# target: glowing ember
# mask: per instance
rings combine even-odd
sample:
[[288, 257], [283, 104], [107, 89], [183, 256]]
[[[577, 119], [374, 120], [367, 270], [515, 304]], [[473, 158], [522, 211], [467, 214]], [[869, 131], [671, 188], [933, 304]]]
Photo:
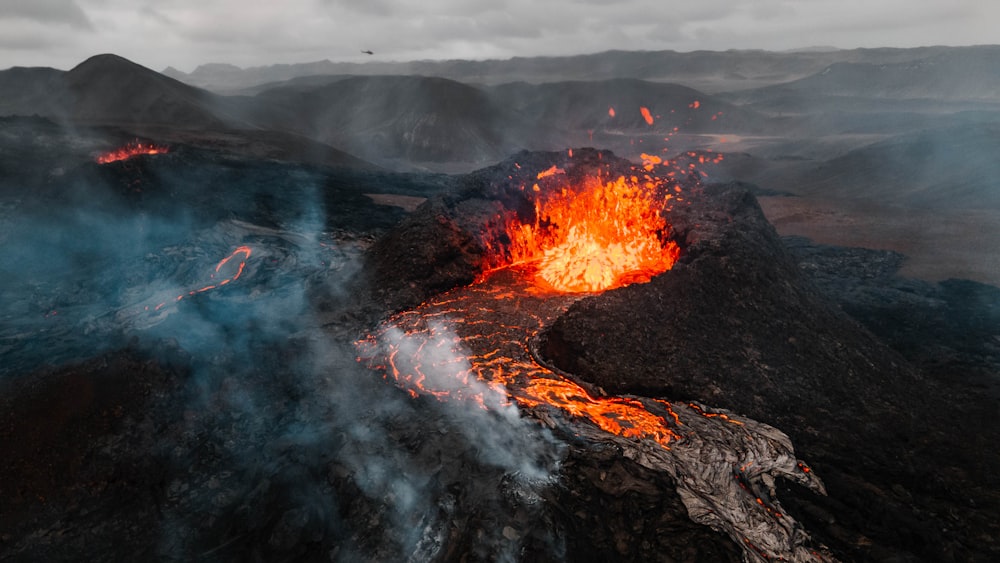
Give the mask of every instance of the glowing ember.
[[644, 119], [648, 125], [652, 125], [654, 123], [654, 119], [649, 109], [645, 107], [640, 107], [640, 111]]
[[164, 154], [169, 152], [169, 148], [151, 144], [138, 142], [134, 142], [120, 148], [100, 155], [96, 160], [99, 164], [105, 164], [113, 162], [125, 160], [140, 155], [149, 155]]
[[[535, 218], [533, 223], [523, 223], [515, 219], [509, 220], [505, 228], [511, 245], [506, 249], [510, 260], [493, 260], [501, 265], [525, 263], [536, 263], [538, 270], [535, 283], [540, 288], [562, 292], [594, 292], [647, 281], [653, 276], [670, 269], [678, 257], [679, 249], [674, 242], [663, 240], [668, 227], [661, 213], [670, 195], [659, 196], [659, 184], [650, 180], [640, 182], [636, 177], [605, 181], [596, 177], [590, 177], [577, 185], [541, 193], [535, 203]], [[562, 171], [554, 167], [539, 174], [539, 179]], [[541, 192], [536, 184], [532, 191]]]

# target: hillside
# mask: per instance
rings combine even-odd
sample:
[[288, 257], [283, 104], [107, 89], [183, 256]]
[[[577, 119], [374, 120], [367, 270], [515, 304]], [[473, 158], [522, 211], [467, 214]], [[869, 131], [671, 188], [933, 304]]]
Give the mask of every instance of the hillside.
[[192, 87], [114, 55], [98, 55], [85, 61], [65, 74], [64, 80], [71, 97], [72, 116], [75, 120], [89, 122], [148, 123], [169, 124], [176, 127], [190, 127], [199, 128], [232, 124], [233, 119], [227, 119], [224, 112], [219, 112], [221, 102], [216, 95]]
[[62, 84], [63, 71], [50, 68], [32, 67], [14, 67], [7, 70], [0, 71], [0, 115], [31, 115], [36, 114], [51, 115], [57, 108], [55, 93], [61, 90]]
[[162, 124], [177, 128], [201, 129], [233, 125], [238, 121], [227, 115], [221, 99], [216, 95], [190, 86], [114, 55], [93, 56], [67, 72], [50, 69], [35, 69], [15, 68], [0, 72], [0, 115], [35, 115], [80, 123], [107, 124]]
[[[610, 79], [599, 81], [577, 81], [537, 84], [521, 82], [496, 86], [489, 89], [496, 101], [505, 103], [529, 119], [551, 128], [577, 130], [594, 130], [609, 129], [650, 131], [640, 111], [641, 106], [648, 108], [655, 120], [651, 130], [662, 133], [672, 132], [675, 126], [687, 132], [711, 132], [738, 129], [742, 131], [756, 131], [764, 126], [765, 118], [720, 99], [681, 85], [651, 82], [634, 79]], [[609, 108], [615, 108], [615, 116], [609, 116]]]
[[846, 153], [784, 178], [773, 178], [767, 183], [794, 186], [797, 193], [836, 198], [853, 198], [869, 201], [920, 207], [961, 208], [976, 209], [981, 208], [1000, 209], [1000, 162], [996, 158], [1000, 145], [1000, 124], [995, 123], [971, 124], [899, 135]]
[[252, 99], [243, 98], [245, 117], [260, 127], [296, 132], [371, 160], [400, 159], [422, 162], [474, 162], [500, 159], [520, 147], [531, 124], [489, 98], [481, 89], [445, 79], [413, 76], [377, 76], [373, 77], [349, 77], [316, 87], [284, 86], [266, 90]]

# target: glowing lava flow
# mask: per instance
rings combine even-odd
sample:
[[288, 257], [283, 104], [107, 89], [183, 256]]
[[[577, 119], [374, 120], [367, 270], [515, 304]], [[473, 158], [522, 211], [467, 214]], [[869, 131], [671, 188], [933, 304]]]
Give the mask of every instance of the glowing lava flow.
[[96, 160], [98, 164], [107, 164], [113, 162], [125, 160], [140, 155], [149, 155], [164, 154], [169, 152], [168, 148], [147, 143], [137, 142], [133, 142], [121, 148], [99, 155]]
[[[377, 332], [358, 342], [359, 359], [414, 396], [431, 396], [441, 401], [467, 403], [489, 410], [514, 404], [550, 425], [596, 441], [612, 441], [636, 462], [671, 475], [692, 520], [725, 532], [742, 547], [748, 559], [823, 560], [828, 557], [803, 547], [807, 536], [796, 522], [782, 512], [774, 499], [774, 478], [780, 475], [823, 493], [822, 482], [795, 457], [790, 440], [778, 430], [752, 420], [696, 404], [628, 396], [606, 397], [541, 364], [532, 348], [542, 330], [584, 294], [648, 280], [672, 267], [680, 251], [667, 237], [670, 228], [662, 214], [675, 185], [651, 178], [587, 179], [576, 185], [553, 189], [567, 174], [555, 166], [536, 175], [547, 187], [531, 186], [536, 195], [533, 220], [525, 222], [514, 216], [504, 219], [504, 235], [486, 243], [493, 266], [472, 285], [452, 290], [386, 321]], [[661, 161], [651, 156], [645, 166], [647, 172]]]
[[572, 380], [540, 364], [531, 348], [543, 329], [566, 310], [581, 295], [539, 292], [532, 281], [536, 273], [532, 266], [517, 266], [493, 271], [476, 284], [450, 291], [386, 321], [377, 332], [358, 342], [359, 359], [416, 397], [425, 396], [489, 410], [513, 402], [536, 418], [594, 441], [612, 441], [639, 464], [671, 474], [692, 520], [726, 532], [742, 547], [750, 560], [826, 561], [827, 555], [807, 549], [803, 544], [807, 536], [795, 521], [786, 515], [774, 499], [774, 478], [780, 475], [823, 493], [823, 485], [807, 466], [796, 459], [789, 439], [778, 430], [749, 419], [693, 403], [677, 403], [639, 397], [611, 397], [594, 394]]
[[[567, 293], [594, 292], [647, 281], [652, 277], [671, 268], [679, 255], [679, 249], [675, 243], [665, 239], [669, 227], [661, 213], [673, 194], [664, 193], [662, 182], [646, 179], [619, 177], [613, 181], [590, 176], [577, 184], [542, 193], [536, 184], [532, 189], [539, 194], [535, 202], [534, 221], [526, 222], [516, 218], [508, 219], [505, 226], [506, 238], [510, 241], [503, 250], [497, 248], [491, 249], [495, 254], [505, 256], [500, 265], [538, 262], [537, 285], [542, 288]], [[540, 179], [564, 172], [554, 167], [537, 175]]]
[[[181, 294], [172, 300], [177, 303], [186, 297], [202, 293], [227, 285], [240, 277], [245, 270], [246, 264], [252, 253], [251, 247], [247, 246], [241, 246], [236, 248], [233, 252], [218, 262], [209, 278], [213, 280], [224, 271], [222, 269], [232, 262], [235, 265], [227, 268], [228, 277], [223, 278], [196, 289], [191, 290], [185, 294]], [[165, 307], [168, 302], [162, 302], [153, 307], [153, 311], [158, 311]], [[233, 262], [238, 256], [241, 257], [237, 262]], [[146, 310], [150, 309], [147, 305]]]
[[[386, 343], [385, 332], [371, 336], [359, 343], [361, 356], [367, 358], [371, 366], [382, 370], [413, 396], [430, 395], [442, 400], [467, 399], [484, 408], [498, 402], [497, 396], [508, 397], [525, 408], [553, 406], [572, 416], [587, 419], [606, 432], [629, 438], [648, 438], [666, 448], [681, 437], [676, 431], [680, 423], [669, 404], [652, 402], [648, 405], [639, 399], [596, 397], [577, 384], [536, 363], [529, 345], [543, 327], [580, 297], [572, 295], [540, 294], [529, 286], [533, 270], [523, 266], [494, 271], [487, 282], [453, 291], [414, 310], [401, 313], [383, 328], [403, 331], [388, 340], [420, 338], [415, 353], [401, 356], [398, 347]], [[481, 384], [478, 394], [469, 390], [472, 381]], [[458, 339], [445, 337], [457, 333]]]

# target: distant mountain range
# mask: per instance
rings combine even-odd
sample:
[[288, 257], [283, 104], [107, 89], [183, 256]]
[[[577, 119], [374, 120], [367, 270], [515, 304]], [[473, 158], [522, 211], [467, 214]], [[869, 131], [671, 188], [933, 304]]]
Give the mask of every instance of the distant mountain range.
[[[158, 126], [189, 131], [271, 132], [302, 137], [380, 164], [464, 163], [467, 168], [495, 162], [520, 149], [559, 149], [600, 140], [606, 144], [626, 145], [641, 135], [662, 138], [681, 128], [688, 132], [713, 132], [733, 127], [755, 131], [763, 127], [767, 118], [704, 93], [682, 86], [631, 79], [533, 84], [523, 82], [493, 86], [474, 85], [434, 76], [310, 76], [259, 86], [255, 95], [224, 96], [191, 86], [114, 55], [98, 55], [67, 71], [15, 68], [0, 72], [0, 115], [39, 115], [59, 121], [82, 124], [142, 127]], [[642, 116], [641, 108], [649, 109], [652, 125]]]
[[814, 74], [789, 82], [740, 93], [736, 98], [743, 103], [752, 103], [784, 97], [815, 99], [822, 97], [837, 97], [900, 100], [933, 100], [1000, 101], [1000, 45], [979, 47], [932, 50], [918, 57], [896, 62], [876, 61], [834, 62]]
[[[996, 61], [1000, 46], [944, 47], [854, 49], [844, 50], [821, 48], [781, 52], [746, 50], [680, 52], [672, 51], [610, 51], [594, 54], [560, 57], [540, 57], [477, 61], [461, 60], [393, 62], [340, 63], [327, 60], [300, 64], [285, 64], [242, 68], [226, 64], [205, 64], [186, 74], [169, 66], [162, 73], [186, 83], [221, 93], [235, 93], [264, 84], [287, 81], [298, 77], [328, 75], [412, 75], [435, 76], [472, 84], [494, 85], [515, 82], [541, 83], [571, 81], [594, 81], [624, 78], [683, 84], [709, 93], [756, 88], [785, 83], [823, 73], [833, 65], [898, 65], [902, 68], [924, 64], [957, 65], [950, 74], [961, 77], [961, 70], [989, 69], [989, 59]], [[958, 80], [956, 90], [961, 92], [962, 81]], [[935, 76], [925, 75], [923, 79], [935, 80]], [[1000, 80], [994, 71], [991, 79]]]
[[[716, 177], [756, 181], [769, 191], [891, 200], [894, 196], [918, 205], [1000, 205], [995, 154], [1000, 150], [1000, 46], [956, 48], [821, 50], [779, 53], [756, 51], [698, 52], [611, 52], [574, 57], [473, 61], [353, 64], [324, 62], [243, 69], [229, 65], [204, 65], [189, 75], [168, 69], [167, 76], [113, 55], [96, 55], [69, 71], [41, 68], [14, 68], [0, 72], [0, 116], [42, 116], [57, 123], [115, 127], [138, 136], [244, 152], [261, 157], [363, 167], [365, 161], [396, 170], [464, 171], [494, 163], [522, 149], [554, 150], [593, 145], [635, 159], [642, 151], [676, 155], [691, 150], [729, 153], [725, 164], [705, 168]], [[239, 93], [224, 95], [195, 85]], [[726, 84], [748, 88], [719, 92]], [[715, 94], [695, 87], [706, 84]]]

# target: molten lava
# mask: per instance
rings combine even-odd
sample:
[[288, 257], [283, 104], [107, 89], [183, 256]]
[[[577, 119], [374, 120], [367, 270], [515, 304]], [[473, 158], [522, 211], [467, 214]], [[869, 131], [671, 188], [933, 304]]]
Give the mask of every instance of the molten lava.
[[[506, 249], [506, 259], [492, 260], [499, 265], [535, 263], [537, 267], [536, 287], [567, 293], [595, 292], [648, 281], [654, 276], [671, 268], [679, 255], [678, 245], [664, 238], [669, 228], [661, 213], [672, 195], [661, 193], [661, 184], [652, 180], [641, 181], [635, 177], [605, 181], [598, 177], [589, 177], [578, 184], [544, 192], [535, 185], [532, 190], [539, 194], [535, 201], [534, 220], [526, 223], [515, 217], [507, 221], [504, 232], [510, 242]], [[539, 174], [539, 179], [563, 171], [553, 168]]]
[[678, 485], [678, 493], [694, 520], [727, 532], [734, 541], [743, 543], [748, 560], [764, 562], [768, 560], [825, 561], [823, 554], [805, 553], [800, 543], [805, 536], [797, 524], [780, 509], [768, 480], [779, 474], [821, 492], [822, 484], [805, 464], [795, 458], [787, 437], [754, 421], [696, 404], [629, 396], [604, 396], [539, 363], [532, 344], [552, 321], [563, 313], [581, 294], [533, 292], [532, 266], [526, 265], [493, 270], [476, 284], [451, 290], [387, 320], [376, 332], [357, 342], [359, 359], [416, 398], [422, 396], [494, 411], [516, 405], [552, 427], [559, 426], [577, 435], [599, 440], [613, 435], [616, 446], [628, 450], [626, 455], [651, 468], [668, 472]]
[[645, 107], [641, 107], [640, 112], [642, 115], [645, 122], [649, 125], [653, 125], [654, 122], [654, 118], [649, 109]]
[[486, 232], [487, 267], [476, 283], [450, 290], [386, 320], [379, 329], [356, 343], [360, 360], [415, 397], [428, 396], [443, 402], [458, 402], [491, 411], [517, 406], [548, 425], [597, 440], [610, 440], [643, 466], [667, 472], [678, 485], [678, 494], [693, 520], [723, 531], [743, 546], [747, 560], [824, 560], [824, 555], [803, 548], [804, 533], [774, 500], [773, 477], [785, 476], [822, 493], [822, 483], [794, 455], [789, 439], [778, 431], [751, 420], [696, 404], [632, 396], [607, 396], [542, 363], [534, 348], [544, 330], [587, 292], [596, 292], [646, 280], [672, 267], [679, 253], [662, 212], [680, 186], [653, 176], [653, 168], [665, 164], [659, 157], [643, 154], [643, 168], [649, 176], [607, 180], [596, 175], [572, 181], [573, 172], [554, 166], [533, 175], [540, 184], [520, 187], [535, 213], [526, 221], [527, 207], [496, 217], [502, 233]]
[[170, 152], [167, 147], [135, 141], [115, 150], [99, 155], [96, 160], [98, 164], [104, 164], [129, 159], [141, 155], [149, 155], [164, 154]]
[[443, 401], [469, 401], [484, 409], [511, 401], [524, 408], [554, 407], [571, 416], [587, 420], [606, 432], [628, 438], [652, 440], [664, 448], [682, 438], [677, 429], [683, 425], [670, 404], [664, 401], [650, 401], [648, 405], [635, 398], [595, 396], [580, 385], [556, 374], [536, 362], [528, 345], [542, 329], [580, 297], [576, 295], [532, 295], [530, 268], [514, 267], [496, 271], [480, 283], [459, 289], [423, 304], [420, 308], [402, 313], [385, 326], [382, 334], [373, 334], [358, 343], [362, 358], [372, 367], [380, 370], [413, 396], [428, 395]]
[[[186, 293], [176, 296], [173, 301], [178, 302], [189, 296], [207, 292], [229, 284], [238, 279], [244, 272], [247, 260], [251, 257], [252, 249], [248, 246], [239, 246], [231, 253], [217, 263], [210, 277], [213, 281], [207, 285], [191, 290]], [[152, 310], [159, 311], [169, 303], [165, 301], [156, 305]], [[228, 276], [220, 279], [216, 276]], [[239, 256], [239, 261], [233, 260]]]

